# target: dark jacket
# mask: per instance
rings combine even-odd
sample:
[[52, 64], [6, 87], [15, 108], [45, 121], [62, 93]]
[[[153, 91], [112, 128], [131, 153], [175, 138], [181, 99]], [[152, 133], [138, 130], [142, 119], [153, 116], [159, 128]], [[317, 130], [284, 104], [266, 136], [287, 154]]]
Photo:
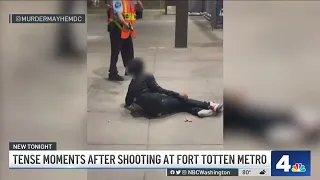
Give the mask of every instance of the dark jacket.
[[154, 115], [158, 113], [163, 109], [162, 105], [162, 101], [165, 96], [169, 96], [177, 98], [179, 98], [179, 93], [172, 91], [164, 89], [160, 86], [158, 84], [155, 79], [155, 77], [151, 74], [144, 73], [132, 79], [129, 85], [127, 94], [125, 100], [126, 106], [130, 106], [133, 102], [134, 103], [138, 105], [149, 115]]

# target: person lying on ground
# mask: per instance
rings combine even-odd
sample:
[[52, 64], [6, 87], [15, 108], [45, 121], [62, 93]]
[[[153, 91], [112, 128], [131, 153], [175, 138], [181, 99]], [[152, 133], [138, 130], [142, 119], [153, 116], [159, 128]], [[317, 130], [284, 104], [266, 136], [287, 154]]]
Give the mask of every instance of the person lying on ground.
[[246, 102], [246, 98], [237, 97], [225, 92], [224, 95], [224, 124], [225, 132], [233, 132], [236, 130], [243, 130], [254, 135], [256, 137], [260, 137], [272, 144], [290, 144], [298, 142], [300, 143], [310, 139], [314, 139], [320, 131], [320, 117], [318, 113], [308, 108], [303, 108], [299, 107], [291, 108], [269, 107], [265, 105], [256, 105]]
[[157, 117], [171, 114], [181, 112], [187, 112], [193, 115], [200, 117], [206, 117], [216, 115], [220, 113], [223, 108], [223, 104], [216, 103], [212, 101], [207, 102], [190, 99], [186, 94], [174, 92], [174, 91], [164, 89], [158, 85], [153, 75], [145, 72], [144, 67], [144, 61], [140, 58], [134, 58], [129, 64], [127, 68], [128, 74], [132, 77], [125, 100], [125, 106], [130, 109], [135, 109], [136, 106], [140, 107], [144, 114], [150, 117]]

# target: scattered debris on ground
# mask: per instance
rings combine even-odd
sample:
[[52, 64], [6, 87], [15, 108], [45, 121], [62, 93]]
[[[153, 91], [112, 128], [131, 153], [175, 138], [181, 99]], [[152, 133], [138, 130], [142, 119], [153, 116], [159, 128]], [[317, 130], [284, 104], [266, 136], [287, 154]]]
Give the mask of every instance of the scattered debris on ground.
[[190, 120], [186, 117], [185, 116], [185, 121], [183, 122], [192, 122], [192, 120]]

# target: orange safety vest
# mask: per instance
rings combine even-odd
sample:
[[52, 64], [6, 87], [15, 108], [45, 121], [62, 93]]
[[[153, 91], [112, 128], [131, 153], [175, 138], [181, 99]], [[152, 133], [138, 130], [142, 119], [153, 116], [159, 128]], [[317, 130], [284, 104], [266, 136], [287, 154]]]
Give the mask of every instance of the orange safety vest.
[[[132, 0], [122, 0], [123, 9], [123, 13], [124, 21], [129, 24], [130, 23], [132, 27], [133, 28], [134, 28], [136, 21], [136, 15], [135, 6]], [[108, 20], [108, 24], [112, 22], [116, 24], [117, 26], [117, 27], [121, 29], [121, 37], [122, 39], [126, 39], [131, 35], [132, 39], [136, 37], [136, 33], [135, 30], [127, 29], [123, 27], [120, 22], [119, 22], [113, 18], [114, 14], [113, 10], [111, 7], [110, 15]]]

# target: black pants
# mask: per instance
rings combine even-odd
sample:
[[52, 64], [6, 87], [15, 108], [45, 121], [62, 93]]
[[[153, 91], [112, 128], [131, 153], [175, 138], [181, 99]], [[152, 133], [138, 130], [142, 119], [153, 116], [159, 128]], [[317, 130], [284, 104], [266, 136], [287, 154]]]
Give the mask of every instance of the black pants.
[[[77, 51], [74, 34], [70, 25], [71, 24], [65, 24], [63, 23], [58, 25], [58, 29], [57, 33], [58, 38], [55, 38], [58, 40], [57, 47], [57, 54], [64, 57], [67, 56], [71, 56], [76, 55]], [[75, 1], [70, 1], [62, 1], [61, 4], [62, 5], [61, 10], [62, 8], [62, 14], [68, 14], [72, 12], [74, 4]]]
[[143, 95], [137, 99], [136, 103], [142, 108], [145, 114], [152, 117], [157, 117], [160, 115], [164, 115], [176, 113], [181, 112], [187, 112], [193, 115], [198, 116], [198, 112], [204, 109], [209, 109], [210, 107], [210, 103], [208, 102], [200, 101], [192, 99], [186, 99], [188, 100], [173, 97], [162, 94], [156, 93], [149, 93]]
[[117, 65], [119, 53], [121, 52], [122, 60], [123, 58], [123, 63], [125, 67], [127, 66], [128, 62], [134, 58], [134, 53], [133, 44], [131, 36], [128, 36], [130, 37], [126, 39], [122, 39], [121, 36], [121, 31], [114, 23], [110, 23], [108, 28], [109, 28], [110, 37], [111, 47], [111, 56], [110, 61], [109, 76], [116, 75], [118, 74]]
[[283, 110], [271, 109], [267, 109], [264, 107], [252, 107], [236, 104], [230, 101], [225, 98], [224, 101], [224, 128], [227, 130], [231, 130], [242, 129], [254, 134], [261, 135], [268, 129], [281, 124], [288, 124], [292, 123], [291, 119], [293, 119], [292, 115], [288, 112]]

